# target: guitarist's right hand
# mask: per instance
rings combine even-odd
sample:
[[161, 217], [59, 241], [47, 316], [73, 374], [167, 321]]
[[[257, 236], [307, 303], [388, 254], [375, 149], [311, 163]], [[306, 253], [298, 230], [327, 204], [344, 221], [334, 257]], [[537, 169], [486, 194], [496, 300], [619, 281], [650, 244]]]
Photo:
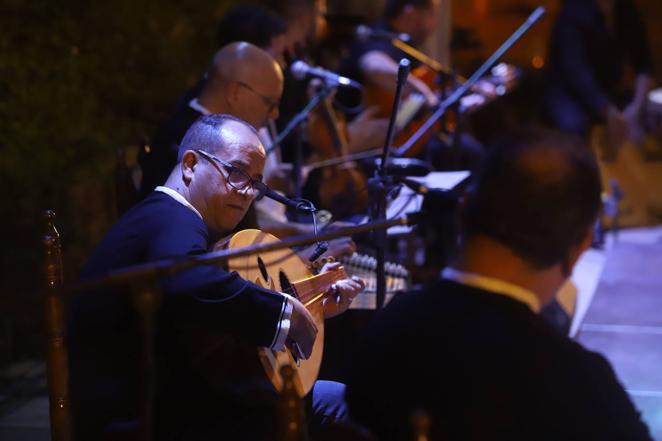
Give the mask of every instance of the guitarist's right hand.
[[312, 316], [305, 306], [297, 299], [291, 298], [290, 300], [293, 306], [292, 314], [290, 320], [290, 328], [286, 344], [297, 356], [306, 359], [310, 357], [316, 337], [318, 331]]

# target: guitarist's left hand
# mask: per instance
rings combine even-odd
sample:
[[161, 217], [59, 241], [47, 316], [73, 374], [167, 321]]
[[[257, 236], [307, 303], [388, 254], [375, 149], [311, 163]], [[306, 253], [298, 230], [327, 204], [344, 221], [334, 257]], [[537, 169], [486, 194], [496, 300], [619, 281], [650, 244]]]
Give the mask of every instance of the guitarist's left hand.
[[[353, 299], [365, 289], [365, 281], [353, 275], [350, 279], [342, 279], [333, 284], [330, 289], [330, 293], [323, 301], [323, 305], [325, 318], [330, 318], [339, 315], [348, 309]], [[336, 270], [342, 265], [338, 262], [332, 262], [324, 265], [320, 273]]]

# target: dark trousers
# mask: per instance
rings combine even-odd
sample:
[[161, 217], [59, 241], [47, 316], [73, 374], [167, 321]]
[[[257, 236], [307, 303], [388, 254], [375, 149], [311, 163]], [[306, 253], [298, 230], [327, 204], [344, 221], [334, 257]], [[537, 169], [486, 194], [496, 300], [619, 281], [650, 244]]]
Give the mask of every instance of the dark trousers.
[[[277, 408], [278, 393], [264, 393], [233, 400], [228, 400], [219, 406], [218, 403], [192, 413], [186, 410], [187, 403], [181, 403], [185, 421], [179, 422], [175, 420], [183, 415], [172, 415], [175, 429], [169, 421], [157, 422], [157, 433], [155, 439], [171, 441], [215, 441], [221, 439], [240, 439], [261, 441], [273, 440], [278, 432], [279, 425]], [[311, 439], [323, 438], [324, 430], [334, 424], [347, 421], [347, 409], [344, 399], [345, 384], [329, 381], [316, 381], [312, 391], [304, 399], [307, 429]], [[159, 425], [168, 429], [159, 431]]]

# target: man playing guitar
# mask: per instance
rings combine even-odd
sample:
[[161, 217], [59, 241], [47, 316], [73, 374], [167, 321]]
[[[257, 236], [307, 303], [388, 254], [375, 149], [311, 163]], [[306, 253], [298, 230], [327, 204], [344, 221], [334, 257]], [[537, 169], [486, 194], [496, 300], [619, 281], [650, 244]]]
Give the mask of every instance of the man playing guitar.
[[[213, 357], [209, 349], [202, 357], [195, 347], [200, 342], [186, 337], [201, 334], [208, 340], [230, 335], [253, 347], [263, 346], [278, 351], [288, 345], [304, 358], [309, 357], [318, 331], [307, 308], [294, 297], [261, 287], [214, 266], [198, 266], [159, 281], [162, 297], [158, 318], [155, 358], [157, 371], [154, 428], [155, 439], [252, 439], [268, 438], [270, 407], [263, 395], [233, 394], [227, 391], [237, 391], [238, 385], [221, 386], [227, 378], [209, 378], [199, 372], [223, 372], [220, 365], [231, 365], [236, 359]], [[181, 143], [178, 163], [173, 169], [167, 181], [126, 213], [110, 230], [92, 254], [83, 272], [82, 279], [98, 278], [112, 270], [161, 259], [204, 253], [219, 239], [235, 228], [260, 190], [266, 152], [254, 128], [240, 119], [227, 115], [212, 114], [199, 119], [188, 130]], [[128, 288], [107, 287], [77, 296], [71, 308], [68, 333], [70, 350], [72, 404], [77, 418], [76, 439], [99, 439], [129, 430], [140, 424], [138, 408], [140, 385], [140, 347], [136, 343], [137, 318], [130, 305]], [[319, 381], [312, 391], [312, 410], [332, 419], [343, 415], [342, 384]], [[351, 301], [365, 286], [357, 277], [335, 281], [332, 294], [323, 304], [326, 315], [335, 315], [347, 309]]]

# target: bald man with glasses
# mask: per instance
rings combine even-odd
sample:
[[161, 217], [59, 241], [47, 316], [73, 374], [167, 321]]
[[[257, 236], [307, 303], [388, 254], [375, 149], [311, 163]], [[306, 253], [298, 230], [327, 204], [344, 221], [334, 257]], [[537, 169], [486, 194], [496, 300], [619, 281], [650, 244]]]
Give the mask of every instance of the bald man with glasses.
[[[262, 346], [277, 350], [289, 347], [306, 357], [310, 355], [317, 331], [311, 316], [299, 301], [285, 294], [262, 288], [216, 266], [206, 265], [182, 271], [159, 281], [162, 297], [158, 318], [155, 354], [157, 376], [154, 425], [154, 438], [174, 440], [271, 439], [276, 424], [272, 405], [277, 397], [266, 376], [242, 375], [256, 367], [241, 365], [246, 349]], [[166, 182], [121, 217], [93, 252], [82, 273], [82, 280], [98, 277], [117, 269], [163, 259], [203, 254], [218, 240], [232, 231], [245, 214], [250, 204], [267, 187], [261, 182], [266, 153], [255, 129], [247, 123], [232, 116], [212, 114], [198, 119], [187, 132], [181, 144], [179, 163], [173, 168]], [[139, 323], [131, 308], [126, 287], [108, 287], [77, 296], [70, 308], [68, 334], [70, 353], [72, 403], [76, 417], [76, 439], [122, 439], [117, 435], [139, 426], [140, 352], [136, 331]], [[325, 423], [344, 418], [343, 386], [338, 383], [317, 381], [309, 400], [312, 427], [322, 427]], [[343, 313], [365, 285], [358, 278], [336, 281], [335, 292], [324, 303], [325, 317]], [[220, 343], [227, 339], [243, 342], [242, 349], [222, 349]]]
[[140, 191], [143, 197], [165, 182], [173, 166], [177, 161], [178, 148], [183, 136], [194, 121], [201, 116], [212, 114], [229, 114], [244, 120], [257, 129], [266, 125], [268, 120], [279, 117], [278, 109], [283, 89], [283, 74], [277, 61], [266, 51], [252, 44], [245, 42], [235, 42], [222, 47], [215, 55], [207, 74], [207, 79], [200, 93], [182, 106], [178, 108], [170, 120], [163, 125], [159, 133], [155, 136], [148, 152], [141, 152], [140, 159], [143, 175]]
[[[140, 192], [143, 198], [165, 182], [174, 164], [178, 162], [179, 143], [192, 123], [201, 116], [212, 114], [228, 114], [242, 119], [260, 131], [262, 140], [267, 146], [269, 136], [264, 128], [268, 121], [278, 117], [280, 101], [283, 90], [283, 73], [277, 61], [265, 50], [246, 42], [235, 42], [225, 46], [216, 53], [201, 92], [184, 106], [178, 108], [174, 115], [162, 128], [153, 141], [148, 152], [142, 152], [139, 157], [143, 174]], [[279, 237], [313, 233], [313, 226], [309, 223], [290, 222], [286, 217], [284, 207], [272, 201], [262, 200], [257, 208], [250, 210], [240, 228], [259, 228]], [[279, 151], [275, 151], [266, 158], [265, 179], [275, 189], [286, 193], [288, 185], [287, 167], [282, 164]], [[348, 238], [332, 240], [327, 255], [352, 255], [356, 245]]]

